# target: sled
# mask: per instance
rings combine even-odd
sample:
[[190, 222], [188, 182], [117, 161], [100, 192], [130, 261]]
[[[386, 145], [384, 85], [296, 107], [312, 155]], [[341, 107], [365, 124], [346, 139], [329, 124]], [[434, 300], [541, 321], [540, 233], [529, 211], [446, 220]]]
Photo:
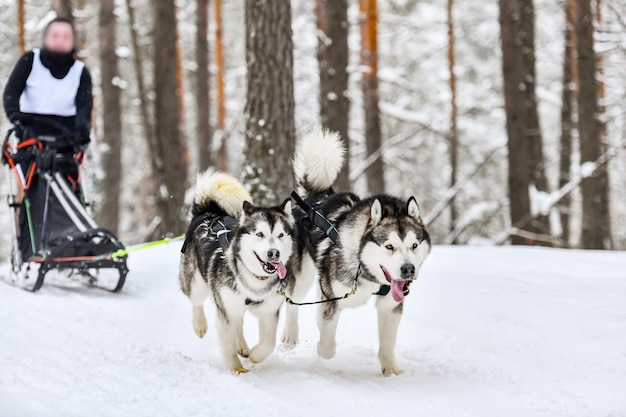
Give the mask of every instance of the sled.
[[[80, 172], [83, 156], [83, 150], [59, 151], [63, 145], [67, 149], [67, 141], [61, 136], [38, 135], [30, 137], [28, 128], [20, 139], [13, 128], [8, 131], [2, 147], [2, 160], [6, 166], [9, 189], [7, 201], [12, 217], [11, 282], [33, 293], [41, 288], [47, 275], [53, 272], [69, 278], [75, 278], [92, 286], [115, 292], [122, 290], [128, 272], [126, 255], [116, 257], [116, 253], [123, 253], [124, 246], [113, 233], [98, 226], [88, 212], [82, 191]], [[66, 127], [42, 118], [43, 123], [62, 131]]]

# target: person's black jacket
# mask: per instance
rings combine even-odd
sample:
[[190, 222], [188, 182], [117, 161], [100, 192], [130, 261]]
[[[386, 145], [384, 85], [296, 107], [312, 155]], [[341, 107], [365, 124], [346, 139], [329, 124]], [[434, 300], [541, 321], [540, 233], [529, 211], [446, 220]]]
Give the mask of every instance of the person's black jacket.
[[[76, 115], [67, 117], [47, 115], [37, 115], [38, 119], [42, 117], [64, 124], [73, 134], [73, 142], [77, 145], [85, 145], [90, 142], [89, 135], [91, 128], [91, 115], [93, 104], [91, 75], [85, 66], [82, 72], [75, 100], [76, 110]], [[28, 118], [28, 114], [21, 113], [19, 106], [20, 97], [25, 88], [27, 80], [31, 72], [35, 53], [31, 51], [26, 53], [19, 59], [12, 72], [5, 87], [3, 95], [3, 103], [6, 115], [12, 123], [21, 122], [25, 125], [32, 123]], [[47, 54], [42, 51], [41, 58], [42, 64], [48, 69], [55, 78], [62, 79], [69, 71], [74, 62], [73, 58], [67, 58], [61, 59], [53, 54]]]

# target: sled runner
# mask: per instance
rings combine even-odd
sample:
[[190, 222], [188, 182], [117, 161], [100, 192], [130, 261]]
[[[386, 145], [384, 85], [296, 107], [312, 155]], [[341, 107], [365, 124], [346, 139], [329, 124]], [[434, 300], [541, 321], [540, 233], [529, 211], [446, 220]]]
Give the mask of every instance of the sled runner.
[[114, 252], [125, 249], [123, 245], [111, 232], [98, 227], [87, 211], [82, 190], [80, 171], [84, 150], [69, 148], [67, 138], [70, 133], [65, 126], [46, 119], [37, 120], [63, 133], [59, 136], [29, 135], [29, 129], [9, 129], [2, 147], [2, 161], [7, 167], [7, 178], [9, 185], [8, 205], [13, 216], [11, 266], [11, 280], [28, 291], [36, 291], [43, 285], [46, 275], [51, 271], [58, 271], [60, 275], [79, 278], [91, 285], [115, 292], [122, 290], [127, 272], [126, 256], [113, 256]]

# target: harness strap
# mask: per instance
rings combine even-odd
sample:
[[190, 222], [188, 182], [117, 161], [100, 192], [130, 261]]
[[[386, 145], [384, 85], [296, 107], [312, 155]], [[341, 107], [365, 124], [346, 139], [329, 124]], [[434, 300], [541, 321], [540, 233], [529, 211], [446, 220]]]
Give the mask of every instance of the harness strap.
[[139, 251], [153, 247], [165, 244], [169, 244], [171, 242], [182, 240], [185, 238], [185, 235], [181, 235], [171, 238], [166, 237], [160, 240], [145, 243], [136, 245], [123, 249], [118, 250], [114, 252], [110, 255], [112, 259], [121, 258], [128, 255], [129, 253]]
[[[381, 285], [378, 292], [372, 294], [374, 295], [385, 296], [389, 293], [391, 288], [390, 285]], [[409, 294], [410, 290], [408, 282], [403, 288], [403, 292], [404, 296], [410, 295]]]
[[337, 244], [339, 237], [338, 231], [335, 225], [320, 212], [309, 205], [294, 191], [293, 191], [290, 196], [295, 200], [296, 204], [302, 208], [306, 213], [306, 219], [321, 230], [334, 244]]
[[296, 191], [292, 191], [291, 196], [296, 202], [296, 204], [302, 208], [307, 213], [311, 211], [311, 207], [302, 199]]
[[[223, 229], [216, 231], [216, 236], [221, 248], [224, 253], [226, 252], [228, 248], [230, 243], [228, 239], [228, 233], [232, 230], [229, 230], [226, 226], [221, 220], [217, 220], [216, 223], [222, 226]], [[213, 230], [214, 226], [213, 224], [210, 229]]]
[[381, 285], [378, 291], [378, 292], [372, 294], [374, 295], [385, 296], [389, 293], [391, 288], [390, 285]]
[[278, 291], [278, 294], [284, 297], [287, 304], [298, 306], [313, 305], [326, 303], [338, 301], [345, 299], [355, 294], [358, 288], [358, 282], [362, 274], [362, 267], [360, 263], [359, 265], [355, 277], [352, 284], [351, 290], [342, 296], [335, 297], [328, 299], [310, 302], [295, 302], [292, 298], [288, 297], [284, 291], [284, 284], [282, 284]]
[[216, 238], [223, 252], [226, 252], [230, 244], [228, 235], [233, 229], [237, 227], [238, 219], [227, 216], [212, 218], [212, 214], [203, 214], [194, 217], [191, 222], [185, 235], [185, 239], [180, 253], [185, 253], [188, 246], [193, 240], [196, 229], [205, 222], [208, 222], [208, 230], [210, 234]]

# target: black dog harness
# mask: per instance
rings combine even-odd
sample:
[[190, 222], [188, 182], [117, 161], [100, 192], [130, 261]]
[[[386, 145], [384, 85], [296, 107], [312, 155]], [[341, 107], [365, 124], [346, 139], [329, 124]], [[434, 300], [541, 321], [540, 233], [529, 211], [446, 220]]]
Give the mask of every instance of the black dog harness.
[[[210, 220], [208, 226], [211, 235], [215, 236], [223, 252], [226, 252], [230, 244], [229, 237], [230, 232], [238, 226], [239, 219], [228, 216], [221, 216]], [[184, 242], [181, 249], [181, 253], [185, 253], [189, 244], [191, 243], [194, 238], [195, 230], [212, 216], [208, 214], [204, 214], [193, 218], [186, 233]]]
[[[303, 225], [308, 229], [310, 225], [313, 225], [320, 229], [330, 239], [333, 244], [338, 245], [339, 233], [334, 223], [333, 223], [320, 212], [306, 203], [296, 191], [292, 191], [291, 196], [299, 207], [305, 212], [305, 216], [302, 220]], [[360, 263], [359, 265], [352, 291], [343, 297], [337, 297], [326, 301], [335, 301], [339, 299], [347, 298], [348, 294], [352, 295], [356, 290], [356, 285], [362, 273], [362, 267]], [[373, 295], [385, 296], [390, 292], [391, 286], [383, 284]], [[408, 295], [408, 288], [404, 290], [405, 296]], [[288, 299], [289, 304], [297, 304], [299, 303], [292, 302]], [[316, 304], [314, 303], [301, 303], [304, 304]]]
[[310, 206], [293, 190], [291, 196], [299, 207], [306, 213], [302, 221], [305, 226], [314, 225], [324, 232], [327, 237], [336, 245], [339, 238], [339, 234], [336, 226], [321, 213]]
[[210, 225], [210, 229], [212, 234], [216, 236], [219, 244], [224, 253], [228, 248], [230, 243], [229, 238], [229, 233], [237, 227], [239, 223], [238, 219], [228, 216], [223, 217], [215, 219]]

